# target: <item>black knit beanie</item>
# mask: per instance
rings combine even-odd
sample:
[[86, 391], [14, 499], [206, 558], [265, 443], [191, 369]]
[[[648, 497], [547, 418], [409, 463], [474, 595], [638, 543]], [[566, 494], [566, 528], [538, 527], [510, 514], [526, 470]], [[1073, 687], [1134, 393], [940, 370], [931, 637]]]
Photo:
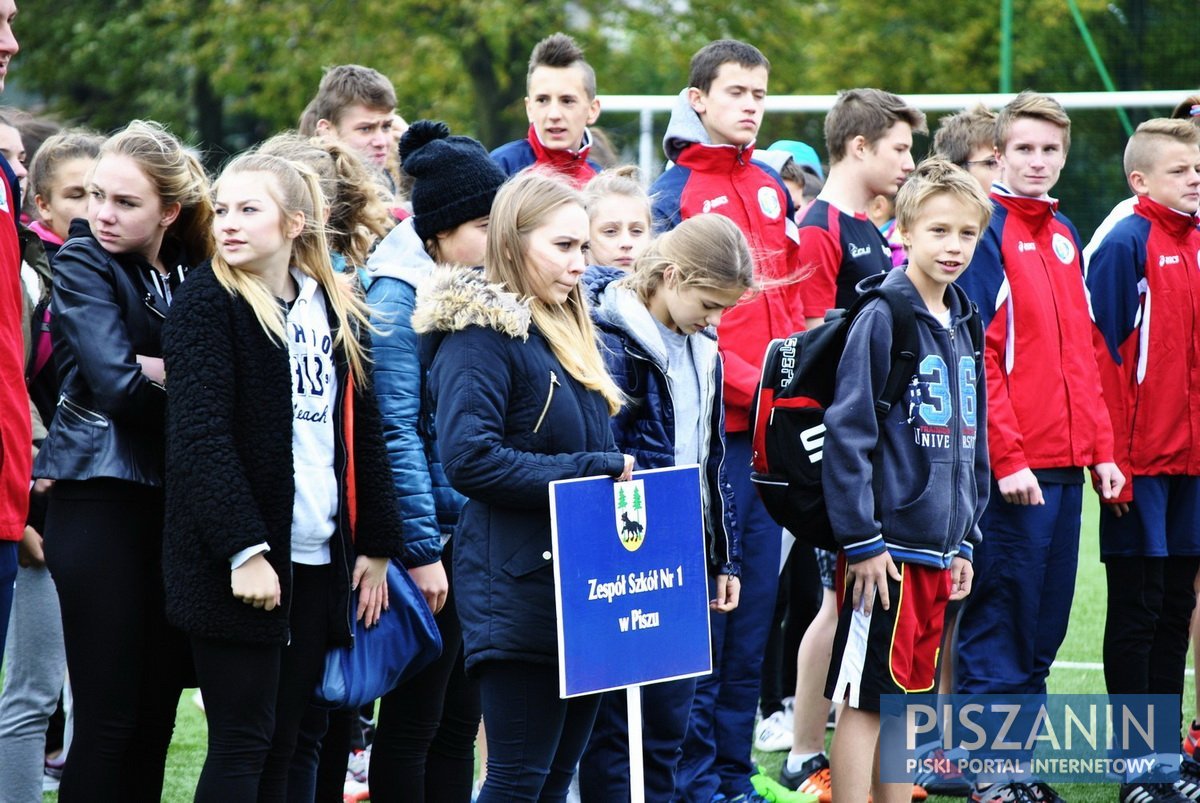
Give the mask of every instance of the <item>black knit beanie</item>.
[[467, 136], [451, 136], [447, 125], [439, 121], [420, 120], [413, 123], [400, 140], [399, 147], [402, 170], [414, 178], [410, 197], [415, 231], [423, 241], [430, 241], [440, 232], [451, 230], [464, 223], [489, 214], [496, 192], [508, 178], [479, 142]]

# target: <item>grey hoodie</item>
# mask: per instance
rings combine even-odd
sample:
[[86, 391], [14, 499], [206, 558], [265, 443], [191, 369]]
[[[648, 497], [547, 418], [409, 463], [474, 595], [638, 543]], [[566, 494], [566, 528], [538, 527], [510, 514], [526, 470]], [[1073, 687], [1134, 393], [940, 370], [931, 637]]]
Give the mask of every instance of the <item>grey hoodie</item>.
[[411, 216], [393, 228], [376, 247], [368, 260], [366, 268], [369, 281], [382, 277], [388, 277], [400, 279], [415, 288], [432, 273], [435, 263], [425, 250], [424, 244], [415, 230]]
[[693, 143], [713, 144], [699, 116], [691, 106], [688, 97], [689, 90], [686, 88], [677, 95], [663, 140], [663, 150], [668, 159], [673, 162], [677, 161], [680, 152]]

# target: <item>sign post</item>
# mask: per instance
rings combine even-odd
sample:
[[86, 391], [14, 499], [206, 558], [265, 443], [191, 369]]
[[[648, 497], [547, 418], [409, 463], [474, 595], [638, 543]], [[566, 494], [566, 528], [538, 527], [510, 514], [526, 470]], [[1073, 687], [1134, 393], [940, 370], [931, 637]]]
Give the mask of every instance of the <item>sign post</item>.
[[603, 477], [559, 481], [550, 484], [555, 586], [557, 608], [560, 694], [563, 698], [625, 688], [628, 700], [631, 783], [634, 803], [644, 801], [639, 686], [711, 673], [709, 596], [699, 469], [696, 465], [635, 472], [632, 480], [622, 483]]

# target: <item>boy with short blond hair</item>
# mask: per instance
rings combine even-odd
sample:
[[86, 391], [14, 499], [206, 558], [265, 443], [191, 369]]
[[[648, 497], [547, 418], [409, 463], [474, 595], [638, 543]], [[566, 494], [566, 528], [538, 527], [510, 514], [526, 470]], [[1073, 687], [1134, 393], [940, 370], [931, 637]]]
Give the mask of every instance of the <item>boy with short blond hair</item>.
[[988, 498], [988, 452], [978, 436], [986, 430], [985, 381], [970, 322], [976, 313], [965, 293], [952, 284], [969, 263], [992, 212], [987, 198], [968, 174], [945, 160], [930, 159], [918, 167], [896, 195], [897, 224], [910, 258], [905, 268], [865, 280], [864, 289], [882, 287], [903, 295], [915, 309], [918, 350], [906, 404], [895, 404], [882, 420], [861, 411], [874, 409], [892, 370], [892, 342], [895, 325], [889, 304], [882, 298], [868, 302], [851, 324], [837, 372], [834, 399], [825, 416], [823, 481], [832, 530], [839, 543], [837, 591], [841, 604], [825, 695], [844, 705], [831, 748], [831, 776], [834, 799], [862, 801], [872, 794], [877, 803], [907, 803], [913, 793], [912, 783], [874, 784], [881, 695], [926, 692], [933, 688], [946, 603], [970, 594], [972, 549], [980, 540], [978, 523]]
[[490, 154], [506, 173], [511, 175], [534, 164], [549, 166], [569, 179], [574, 186], [582, 188], [601, 168], [587, 158], [593, 143], [587, 126], [594, 124], [600, 115], [600, 104], [596, 94], [595, 71], [585, 60], [583, 51], [573, 38], [559, 31], [540, 41], [532, 51], [528, 67], [525, 107], [530, 126], [527, 137], [498, 147]]
[[[925, 115], [894, 94], [870, 87], [842, 91], [823, 122], [830, 164], [824, 186], [801, 218], [799, 229], [799, 264], [807, 276], [799, 285], [800, 312], [808, 329], [821, 325], [829, 309], [850, 307], [858, 295], [858, 282], [893, 270], [892, 248], [868, 215], [868, 208], [877, 195], [892, 198], [915, 166], [912, 155], [913, 132], [925, 132]], [[824, 750], [825, 716], [821, 694], [835, 628], [834, 557], [829, 551], [817, 550], [823, 591], [821, 608], [806, 631], [797, 654], [797, 677], [792, 749], [780, 769], [779, 781], [784, 787], [829, 799], [829, 762]]]
[[943, 158], [963, 168], [976, 178], [985, 193], [990, 191], [992, 183], [1000, 178], [999, 162], [995, 152], [997, 114], [980, 103], [941, 120], [933, 140], [933, 151], [936, 156]]
[[913, 134], [926, 132], [925, 115], [893, 94], [871, 87], [842, 91], [824, 121], [824, 132], [830, 164], [826, 183], [801, 220], [799, 234], [801, 264], [812, 270], [800, 287], [804, 317], [809, 328], [821, 324], [828, 309], [849, 307], [857, 296], [855, 288], [862, 279], [892, 269], [891, 248], [867, 215], [868, 206], [878, 194], [892, 198], [914, 166], [911, 150]]
[[[1104, 638], [1105, 681], [1109, 694], [1182, 694], [1191, 614], [1195, 603], [1194, 579], [1200, 566], [1200, 533], [1194, 515], [1200, 504], [1200, 384], [1194, 361], [1200, 350], [1200, 232], [1196, 228], [1196, 214], [1200, 206], [1200, 129], [1184, 119], [1153, 119], [1140, 124], [1125, 148], [1124, 168], [1137, 199], [1132, 214], [1115, 225], [1092, 255], [1087, 280], [1095, 328], [1093, 339], [1115, 438], [1115, 461], [1129, 481], [1118, 496], [1104, 501], [1100, 515], [1100, 547], [1107, 577], [1108, 599]], [[1179, 800], [1172, 784], [1125, 783], [1119, 792], [1120, 801]]]
[[[1091, 239], [1085, 247], [1083, 253], [1085, 271], [1090, 261], [1091, 257], [1104, 238], [1119, 221], [1132, 214], [1137, 200], [1136, 195], [1120, 201], [1096, 228]], [[1171, 119], [1185, 120], [1200, 129], [1200, 94], [1193, 94], [1181, 100], [1171, 112]], [[1196, 641], [1200, 642], [1200, 630]]]
[[[1114, 462], [1113, 430], [1104, 403], [1081, 267], [1079, 235], [1049, 195], [1064, 167], [1070, 140], [1070, 120], [1059, 103], [1048, 96], [1025, 90], [998, 115], [996, 147], [1002, 175], [990, 193], [996, 212], [960, 284], [981, 311], [986, 328], [985, 358], [988, 396], [988, 444], [994, 482], [989, 506], [980, 524], [985, 540], [975, 552], [976, 588], [965, 605], [959, 625], [957, 688], [960, 693], [1044, 694], [1051, 665], [1066, 634], [1076, 575], [1085, 468], [1091, 467], [1102, 500], [1116, 500], [1126, 480]], [[1059, 800], [1051, 786], [1036, 780], [1016, 778], [992, 788], [977, 785], [973, 797], [978, 800]]]

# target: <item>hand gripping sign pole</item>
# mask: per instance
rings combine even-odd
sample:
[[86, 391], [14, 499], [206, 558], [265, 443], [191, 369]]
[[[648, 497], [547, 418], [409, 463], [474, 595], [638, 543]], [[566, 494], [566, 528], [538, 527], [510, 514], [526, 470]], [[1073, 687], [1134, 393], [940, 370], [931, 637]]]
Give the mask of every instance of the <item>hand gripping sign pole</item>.
[[641, 686], [706, 674], [712, 671], [708, 599], [709, 595], [698, 465], [635, 472], [632, 481], [619, 482], [603, 477], [559, 481], [550, 484], [552, 536], [557, 610], [560, 696], [568, 697], [626, 688], [629, 730], [631, 796], [633, 803], [645, 801], [641, 717]]

